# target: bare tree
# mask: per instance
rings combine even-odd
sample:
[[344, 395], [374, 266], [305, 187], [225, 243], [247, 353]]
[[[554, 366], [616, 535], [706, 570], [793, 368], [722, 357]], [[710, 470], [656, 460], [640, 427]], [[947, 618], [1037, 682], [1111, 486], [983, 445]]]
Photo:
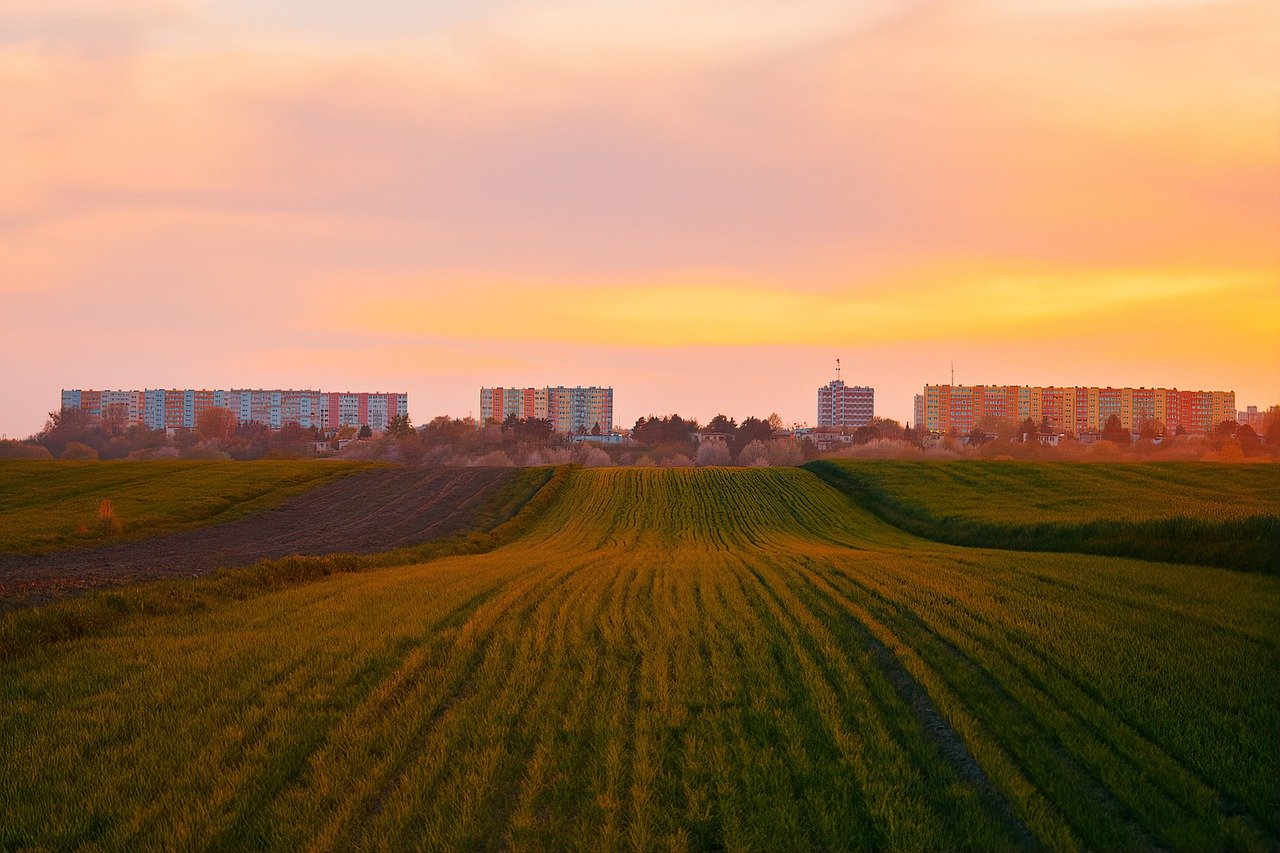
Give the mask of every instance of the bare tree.
[[697, 451], [696, 460], [698, 466], [721, 466], [731, 464], [731, 455], [729, 449], [725, 444], [718, 442], [708, 442], [700, 445]]

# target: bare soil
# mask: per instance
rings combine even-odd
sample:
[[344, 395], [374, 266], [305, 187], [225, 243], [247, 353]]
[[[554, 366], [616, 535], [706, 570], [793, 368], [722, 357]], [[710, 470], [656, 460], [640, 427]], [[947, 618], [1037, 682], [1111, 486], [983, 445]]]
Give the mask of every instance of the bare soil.
[[156, 579], [199, 576], [221, 568], [247, 565], [261, 559], [337, 553], [371, 553], [423, 542], [470, 527], [489, 494], [513, 478], [513, 469], [479, 468], [425, 469], [379, 468], [329, 483], [288, 500], [272, 509], [227, 523], [127, 543], [34, 555], [0, 555], [0, 611], [33, 605], [103, 587]]

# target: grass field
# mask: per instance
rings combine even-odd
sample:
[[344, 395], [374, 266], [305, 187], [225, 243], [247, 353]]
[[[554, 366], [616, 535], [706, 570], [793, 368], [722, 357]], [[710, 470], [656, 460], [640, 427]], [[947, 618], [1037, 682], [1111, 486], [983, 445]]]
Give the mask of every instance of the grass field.
[[[232, 519], [276, 505], [288, 497], [369, 467], [360, 463], [306, 460], [238, 462], [176, 461], [116, 462], [0, 461], [0, 553], [39, 553], [70, 547], [87, 547], [107, 541], [137, 539]], [[111, 535], [99, 525], [98, 506], [101, 500], [110, 500], [123, 531]]]
[[1275, 846], [1280, 580], [1266, 575], [1093, 556], [966, 549], [915, 539], [868, 513], [804, 469], [604, 470], [563, 471], [493, 551], [327, 578], [191, 612], [133, 618], [73, 641], [30, 648], [0, 666], [0, 846], [339, 849], [943, 849], [1266, 850]]
[[1103, 554], [1228, 567], [1247, 571], [1280, 572], [1280, 466], [1201, 463], [1042, 463], [983, 461], [823, 461], [805, 466], [870, 511], [897, 526], [918, 535], [960, 545]]

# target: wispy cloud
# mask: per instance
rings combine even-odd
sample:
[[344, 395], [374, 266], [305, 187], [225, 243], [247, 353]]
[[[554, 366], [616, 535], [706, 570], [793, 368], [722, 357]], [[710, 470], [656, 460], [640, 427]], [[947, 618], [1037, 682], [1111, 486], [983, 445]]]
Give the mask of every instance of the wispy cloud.
[[[1144, 328], [1143, 315], [1172, 305], [1183, 311], [1196, 301], [1223, 300], [1239, 305], [1260, 305], [1268, 298], [1274, 282], [1253, 272], [1108, 270], [982, 273], [955, 270], [933, 272], [872, 289], [792, 290], [760, 282], [726, 281], [700, 274], [628, 285], [568, 285], [551, 282], [487, 283], [462, 278], [436, 280], [408, 277], [364, 281], [358, 299], [342, 300], [340, 294], [357, 292], [353, 284], [331, 288], [322, 308], [302, 325], [326, 325], [335, 332], [347, 328], [439, 339], [487, 342], [520, 341], [637, 347], [787, 345], [836, 347], [854, 341], [861, 345], [968, 340], [1070, 339], [1101, 316], [1132, 325], [1128, 340], [1156, 347], [1172, 332], [1180, 336], [1196, 330], [1202, 320], [1191, 312], [1158, 327]], [[1229, 342], [1231, 331], [1211, 330], [1200, 339]], [[1280, 333], [1280, 323], [1266, 327]]]
[[[1280, 313], [1280, 67], [1280, 8], [1269, 2], [916, 3], [748, 0], [740, 3], [571, 1], [382, 4], [373, 11], [343, 3], [27, 2], [0, 4], [0, 83], [6, 92], [0, 144], [0, 289], [10, 301], [0, 329], [10, 342], [32, 328], [76, 336], [90, 353], [110, 352], [117, 339], [103, 316], [124, 310], [137, 341], [170, 341], [175, 323], [209, 353], [231, 341], [239, 364], [258, 355], [266, 373], [281, 356], [274, 336], [358, 327], [362, 334], [424, 335], [462, 346], [484, 340], [496, 359], [524, 358], [529, 346], [582, 347], [620, 371], [638, 348], [782, 346], [807, 359], [815, 347], [928, 347], [933, 339], [1024, 341], [1154, 317], [1180, 331], [1123, 337], [1173, 371], [1203, 364], [1184, 344], [1200, 317], [1213, 315], [1212, 339], [1231, 352], [1271, 332]], [[1243, 358], [1216, 381], [1259, 398], [1280, 390], [1258, 358]], [[34, 399], [80, 365], [70, 353], [58, 369], [4, 377]], [[905, 400], [919, 379], [905, 363], [891, 393]]]

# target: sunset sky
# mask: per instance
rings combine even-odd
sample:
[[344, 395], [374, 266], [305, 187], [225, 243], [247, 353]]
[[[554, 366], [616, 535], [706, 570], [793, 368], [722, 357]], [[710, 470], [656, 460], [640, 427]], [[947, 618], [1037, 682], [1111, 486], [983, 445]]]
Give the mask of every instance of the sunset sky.
[[1179, 0], [1009, 0], [936, 2], [828, 0], [562, 0], [352, 3], [348, 0], [0, 0], [0, 431], [13, 438], [37, 431], [64, 388], [259, 387], [409, 391], [411, 418], [477, 414], [480, 385], [612, 384], [618, 424], [648, 413], [769, 415], [813, 423], [816, 391], [841, 357], [846, 381], [875, 386], [877, 414], [907, 420], [922, 383], [946, 381], [953, 359], [957, 382], [1158, 386], [1236, 390], [1239, 406], [1280, 402], [1280, 3]]

